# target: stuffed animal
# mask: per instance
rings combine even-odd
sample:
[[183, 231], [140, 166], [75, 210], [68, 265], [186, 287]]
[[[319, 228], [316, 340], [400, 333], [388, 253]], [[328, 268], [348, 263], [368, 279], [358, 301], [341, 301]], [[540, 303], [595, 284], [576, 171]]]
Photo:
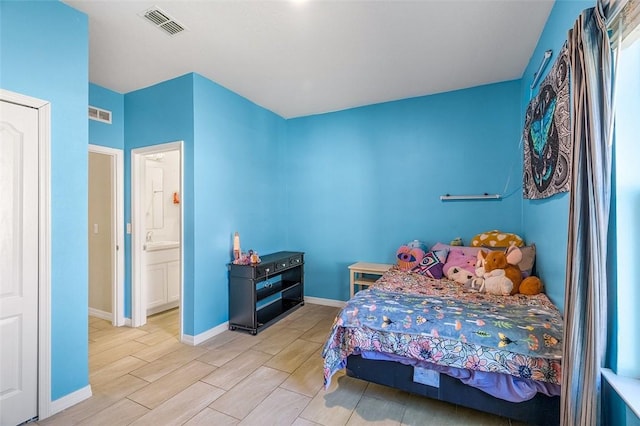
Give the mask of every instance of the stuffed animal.
[[543, 285], [541, 281], [538, 277], [533, 276], [529, 276], [522, 281], [519, 288], [519, 293], [527, 295], [535, 295], [541, 293], [543, 290]]
[[513, 282], [507, 277], [504, 269], [496, 269], [489, 272], [485, 272], [482, 283], [479, 288], [479, 292], [485, 292], [489, 294], [500, 295], [506, 296], [512, 294], [513, 286]]
[[467, 284], [469, 281], [474, 279], [475, 277], [474, 275], [465, 269], [457, 266], [453, 266], [448, 269], [446, 273], [446, 277], [460, 284]]
[[465, 284], [465, 288], [483, 293], [498, 295], [510, 295], [513, 288], [513, 283], [510, 279], [506, 277], [504, 269], [498, 269], [488, 272], [485, 271], [485, 253], [478, 252], [477, 256], [475, 277], [471, 277]]
[[522, 274], [517, 264], [522, 260], [522, 251], [517, 247], [513, 245], [508, 248], [506, 252], [498, 251], [491, 251], [487, 253], [480, 251], [479, 254], [484, 260], [484, 273], [485, 277], [489, 274], [492, 276], [500, 276], [500, 274], [490, 274], [491, 273], [496, 270], [504, 269], [504, 276], [510, 280], [513, 285], [510, 294], [512, 295], [518, 293], [520, 285], [522, 281]]

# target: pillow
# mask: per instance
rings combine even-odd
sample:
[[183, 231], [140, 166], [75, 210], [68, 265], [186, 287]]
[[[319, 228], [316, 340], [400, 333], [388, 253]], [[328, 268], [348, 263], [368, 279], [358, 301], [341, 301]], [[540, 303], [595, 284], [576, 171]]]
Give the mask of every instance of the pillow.
[[396, 255], [397, 259], [397, 263], [400, 269], [405, 270], [409, 270], [418, 265], [423, 258], [425, 254], [424, 250], [418, 247], [411, 247], [407, 245], [401, 245], [397, 251]]
[[524, 247], [524, 240], [519, 236], [515, 234], [502, 232], [498, 230], [492, 230], [474, 236], [471, 242], [471, 246], [478, 247], [508, 247], [512, 244], [518, 247]]
[[[452, 267], [457, 267], [465, 270], [469, 272], [475, 276], [475, 267], [477, 259], [476, 255], [471, 255], [465, 250], [461, 248], [452, 248], [449, 252], [446, 262], [443, 266], [443, 270], [446, 272]], [[479, 249], [475, 252], [479, 251]]]
[[[449, 261], [457, 259], [451, 257], [453, 252], [457, 251], [469, 257], [473, 257], [473, 264], [474, 266], [471, 272], [475, 273], [475, 263], [478, 251], [483, 250], [487, 251], [492, 250], [507, 250], [503, 247], [498, 247], [494, 248], [490, 247], [478, 247], [456, 246], [452, 246], [438, 242], [430, 250], [437, 250], [448, 249], [451, 250], [443, 271], [447, 272], [450, 266], [459, 266], [464, 267], [461, 265], [449, 265]], [[535, 262], [536, 250], [535, 244], [531, 244], [531, 245], [520, 247], [522, 254], [522, 259], [518, 265], [524, 278], [532, 275]]]
[[426, 253], [420, 263], [412, 269], [412, 271], [432, 278], [439, 279], [443, 277], [444, 268], [444, 264], [447, 259], [448, 254], [448, 250], [439, 250], [435, 251], [430, 251]]
[[520, 247], [522, 254], [522, 259], [518, 265], [523, 275], [523, 278], [525, 278], [532, 275], [533, 270], [535, 262], [536, 252], [536, 248], [535, 244], [531, 244], [527, 246]]
[[447, 249], [450, 253], [455, 250], [462, 253], [467, 256], [471, 256], [475, 258], [477, 255], [477, 253], [483, 248], [479, 247], [457, 246], [453, 246], [439, 242], [438, 241], [430, 250], [440, 250]]

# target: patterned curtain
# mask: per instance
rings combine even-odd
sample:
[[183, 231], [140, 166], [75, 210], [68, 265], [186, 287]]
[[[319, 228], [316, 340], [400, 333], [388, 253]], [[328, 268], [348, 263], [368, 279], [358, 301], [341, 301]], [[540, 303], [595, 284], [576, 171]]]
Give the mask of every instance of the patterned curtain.
[[564, 341], [563, 359], [568, 361], [563, 364], [561, 407], [561, 424], [567, 426], [600, 424], [600, 406], [601, 372], [606, 348], [607, 290], [607, 237], [611, 189], [611, 156], [613, 112], [613, 58], [607, 28], [607, 15], [619, 10], [620, 2], [600, 0], [595, 8], [587, 9], [580, 15], [568, 37], [572, 76], [572, 102], [573, 106], [572, 125], [573, 163], [570, 202], [565, 296]]

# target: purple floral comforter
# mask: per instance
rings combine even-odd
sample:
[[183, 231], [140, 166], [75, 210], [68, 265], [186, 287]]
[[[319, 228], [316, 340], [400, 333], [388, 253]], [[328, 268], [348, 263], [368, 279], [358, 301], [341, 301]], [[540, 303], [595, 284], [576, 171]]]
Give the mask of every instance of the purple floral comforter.
[[562, 332], [562, 318], [558, 310], [544, 294], [533, 296], [493, 296], [465, 290], [461, 285], [449, 280], [436, 280], [394, 268], [388, 272], [373, 286], [356, 294], [337, 316], [328, 339], [323, 349], [325, 386], [329, 385], [332, 374], [345, 367], [347, 356], [367, 351], [374, 351], [441, 365], [487, 372], [505, 373], [519, 378], [530, 379], [559, 385], [561, 378]]

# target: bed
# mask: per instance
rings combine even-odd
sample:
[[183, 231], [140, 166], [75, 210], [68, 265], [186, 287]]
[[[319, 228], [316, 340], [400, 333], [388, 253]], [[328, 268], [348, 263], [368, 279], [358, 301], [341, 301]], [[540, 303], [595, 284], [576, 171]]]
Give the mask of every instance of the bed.
[[370, 287], [357, 293], [338, 314], [323, 349], [325, 386], [328, 387], [334, 373], [346, 367], [347, 375], [532, 424], [550, 425], [559, 423], [559, 402], [561, 375], [562, 333], [562, 316], [545, 294], [534, 295], [496, 296], [480, 293], [448, 279], [436, 279], [394, 267]]

